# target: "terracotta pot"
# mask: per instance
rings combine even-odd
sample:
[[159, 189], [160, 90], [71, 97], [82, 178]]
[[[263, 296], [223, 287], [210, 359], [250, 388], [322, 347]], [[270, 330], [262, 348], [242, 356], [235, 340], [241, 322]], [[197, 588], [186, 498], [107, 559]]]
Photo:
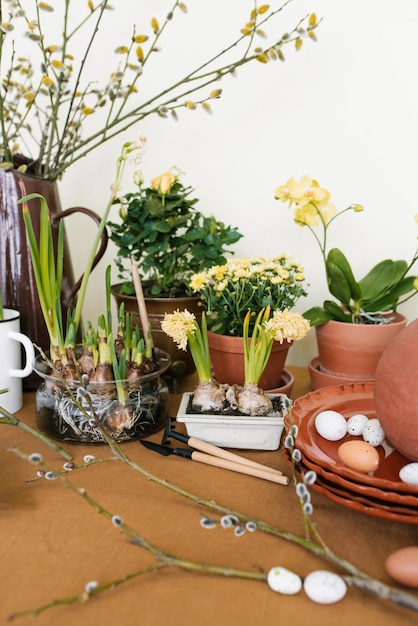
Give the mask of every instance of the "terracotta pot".
[[[186, 375], [195, 371], [194, 363], [189, 350], [186, 351], [180, 350], [170, 337], [162, 331], [161, 326], [165, 313], [171, 313], [178, 309], [182, 310], [186, 309], [195, 314], [199, 325], [201, 321], [202, 308], [197, 297], [165, 298], [146, 298], [145, 300], [148, 317], [151, 328], [154, 346], [168, 353], [172, 359], [172, 363], [169, 372], [176, 376]], [[142, 328], [136, 297], [120, 294], [120, 290], [122, 283], [111, 286], [111, 292], [114, 297], [118, 307], [124, 301], [125, 311], [133, 314], [133, 322]]]
[[374, 397], [376, 413], [388, 439], [392, 446], [411, 461], [418, 462], [418, 395], [417, 391], [418, 373], [418, 318], [403, 329], [390, 343], [385, 350], [380, 360], [376, 371], [374, 385]]
[[[0, 171], [0, 279], [4, 305], [18, 310], [21, 314], [21, 330], [35, 343], [45, 350], [49, 350], [50, 342], [39, 302], [22, 213], [22, 205], [16, 203], [23, 196], [18, 181], [23, 182], [27, 194], [37, 193], [45, 197], [50, 211], [54, 242], [56, 248], [60, 220], [76, 212], [81, 212], [99, 224], [100, 217], [88, 209], [77, 207], [62, 211], [56, 181], [45, 180], [15, 171]], [[62, 293], [62, 304], [64, 317], [69, 307], [75, 307], [76, 294], [81, 284], [82, 277], [75, 283], [66, 237], [64, 247]], [[39, 237], [39, 221], [40, 201], [36, 198], [29, 201], [28, 205], [36, 236]], [[102, 236], [101, 245], [95, 257], [95, 266], [105, 252], [108, 238], [106, 230]], [[39, 378], [32, 374], [23, 382], [26, 389], [36, 388], [39, 384]]]
[[[244, 346], [242, 337], [231, 337], [214, 333], [208, 331], [208, 340], [214, 377], [221, 383], [235, 384], [242, 385], [244, 382]], [[286, 340], [283, 344], [274, 341], [271, 355], [268, 363], [259, 382], [259, 386], [265, 390], [270, 390], [279, 387], [287, 354], [293, 342], [288, 343]]]
[[368, 324], [354, 324], [336, 321], [330, 321], [323, 325], [315, 327], [319, 357], [320, 369], [327, 373], [356, 380], [373, 379], [379, 361], [388, 343], [406, 326], [406, 318], [401, 313], [392, 314], [395, 318], [393, 323], [376, 325]]

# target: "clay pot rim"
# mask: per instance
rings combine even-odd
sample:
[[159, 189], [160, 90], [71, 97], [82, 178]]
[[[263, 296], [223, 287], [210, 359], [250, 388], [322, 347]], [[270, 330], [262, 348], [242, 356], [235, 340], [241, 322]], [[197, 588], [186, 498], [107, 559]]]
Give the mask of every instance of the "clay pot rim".
[[[170, 297], [171, 296], [159, 296], [157, 297], [144, 295], [145, 300], [151, 300], [157, 302], [179, 302], [177, 303], [186, 302], [191, 300], [200, 301], [199, 296], [193, 295], [186, 295]], [[120, 289], [124, 284], [124, 282], [120, 282], [112, 285], [110, 289], [112, 294], [116, 297], [129, 299], [127, 300], [132, 301], [138, 301], [135, 295], [124, 294], [120, 293]]]
[[408, 320], [404, 314], [397, 312], [390, 313], [389, 312], [384, 314], [384, 317], [394, 316], [395, 320], [390, 322], [386, 324], [372, 324], [347, 322], [336, 320], [330, 320], [324, 324], [315, 327], [315, 329], [323, 327], [327, 325], [334, 326], [348, 326], [362, 328], [380, 328], [404, 323]]

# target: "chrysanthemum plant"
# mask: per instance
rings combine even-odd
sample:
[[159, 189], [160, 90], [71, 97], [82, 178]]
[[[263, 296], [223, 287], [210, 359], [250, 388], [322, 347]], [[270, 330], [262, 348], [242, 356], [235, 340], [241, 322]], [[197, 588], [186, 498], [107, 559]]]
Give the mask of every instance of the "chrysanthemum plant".
[[[362, 212], [363, 206], [359, 204], [353, 204], [339, 212], [330, 201], [331, 194], [314, 179], [306, 175], [297, 182], [293, 177], [275, 190], [275, 198], [283, 202], [287, 202], [289, 207], [294, 206], [294, 221], [301, 226], [306, 226], [313, 234], [319, 246], [324, 263], [328, 289], [330, 293], [338, 302], [326, 299], [322, 307], [314, 306], [303, 314], [313, 326], [321, 325], [331, 320], [353, 323], [363, 323], [367, 324], [390, 323], [394, 318], [389, 314], [396, 311], [399, 305], [407, 301], [418, 292], [418, 276], [408, 275], [418, 258], [418, 246], [411, 261], [386, 259], [378, 263], [360, 280], [356, 280], [349, 262], [341, 250], [337, 248], [327, 249], [328, 229], [335, 219], [347, 212]], [[322, 233], [322, 237], [315, 231], [316, 226]], [[418, 221], [418, 213], [414, 220]]]
[[[3, 0], [0, 4], [0, 48], [1, 70], [0, 113], [0, 159], [2, 168], [19, 168], [44, 179], [57, 179], [74, 163], [101, 145], [150, 115], [176, 119], [180, 110], [203, 109], [211, 113], [211, 103], [221, 96], [220, 81], [242, 66], [255, 61], [263, 64], [276, 59], [284, 60], [284, 48], [292, 43], [299, 50], [305, 38], [315, 40], [318, 21], [314, 13], [304, 18], [285, 34], [266, 43], [265, 25], [283, 11], [288, 2], [276, 8], [254, 2], [249, 18], [232, 42], [195, 68], [182, 74], [180, 69], [174, 83], [155, 89], [144, 99], [139, 95], [147, 91], [146, 82], [153, 84], [156, 68], [148, 75], [148, 67], [159, 56], [164, 32], [188, 10], [186, 4], [179, 0], [172, 0], [164, 10], [164, 20], [153, 16], [147, 25], [135, 26], [130, 18], [126, 20], [127, 34], [121, 41], [99, 41], [107, 19], [111, 20], [112, 6], [105, 0], [78, 2], [66, 0], [53, 4], [46, 2], [14, 0]], [[98, 55], [98, 44], [113, 49], [117, 59], [105, 83], [89, 78], [88, 74]], [[258, 36], [264, 45], [253, 45]]]
[[229, 259], [224, 265], [213, 266], [192, 276], [190, 285], [193, 291], [199, 294], [207, 313], [208, 328], [211, 332], [231, 336], [242, 336], [244, 321], [249, 310], [248, 333], [253, 333], [259, 312], [267, 307], [274, 311], [292, 309], [300, 297], [306, 296], [304, 267], [289, 255], [283, 254], [272, 258], [260, 256], [248, 258]]

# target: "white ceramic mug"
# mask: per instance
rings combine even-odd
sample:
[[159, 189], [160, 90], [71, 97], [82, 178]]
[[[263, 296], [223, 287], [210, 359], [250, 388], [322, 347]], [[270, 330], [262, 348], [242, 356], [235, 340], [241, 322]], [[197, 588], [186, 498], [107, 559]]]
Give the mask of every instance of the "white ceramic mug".
[[[23, 403], [22, 386], [22, 379], [32, 373], [35, 356], [34, 348], [31, 340], [25, 335], [20, 332], [20, 314], [17, 310], [4, 308], [4, 320], [0, 320], [0, 390], [7, 389], [9, 390], [0, 394], [0, 407], [2, 407], [11, 413], [14, 413], [20, 409]], [[26, 363], [23, 369], [21, 365], [22, 361], [22, 345], [26, 356]]]

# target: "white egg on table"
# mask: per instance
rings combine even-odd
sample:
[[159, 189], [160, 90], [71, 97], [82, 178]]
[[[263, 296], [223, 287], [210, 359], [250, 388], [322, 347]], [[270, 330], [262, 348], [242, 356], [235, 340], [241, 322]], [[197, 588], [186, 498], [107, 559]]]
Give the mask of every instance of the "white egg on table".
[[269, 571], [267, 577], [267, 583], [272, 590], [286, 595], [293, 595], [299, 592], [302, 588], [302, 580], [298, 575], [285, 568], [280, 566], [276, 566]]
[[367, 424], [369, 420], [367, 416], [363, 414], [356, 414], [352, 416], [347, 420], [347, 430], [348, 434], [355, 436], [360, 436], [364, 428]]
[[373, 418], [368, 421], [361, 434], [365, 442], [375, 447], [379, 446], [384, 442], [385, 438], [385, 433], [377, 418]]
[[312, 600], [320, 604], [331, 604], [340, 601], [346, 594], [347, 590], [347, 586], [344, 580], [339, 576], [332, 572], [324, 570], [317, 570], [310, 573], [304, 580], [303, 588], [307, 596]]
[[332, 410], [325, 410], [318, 413], [315, 419], [315, 427], [318, 433], [327, 440], [334, 441], [342, 439], [347, 433], [347, 422], [344, 416], [339, 412]]
[[399, 472], [399, 477], [403, 482], [418, 486], [418, 462], [414, 462], [404, 465]]

